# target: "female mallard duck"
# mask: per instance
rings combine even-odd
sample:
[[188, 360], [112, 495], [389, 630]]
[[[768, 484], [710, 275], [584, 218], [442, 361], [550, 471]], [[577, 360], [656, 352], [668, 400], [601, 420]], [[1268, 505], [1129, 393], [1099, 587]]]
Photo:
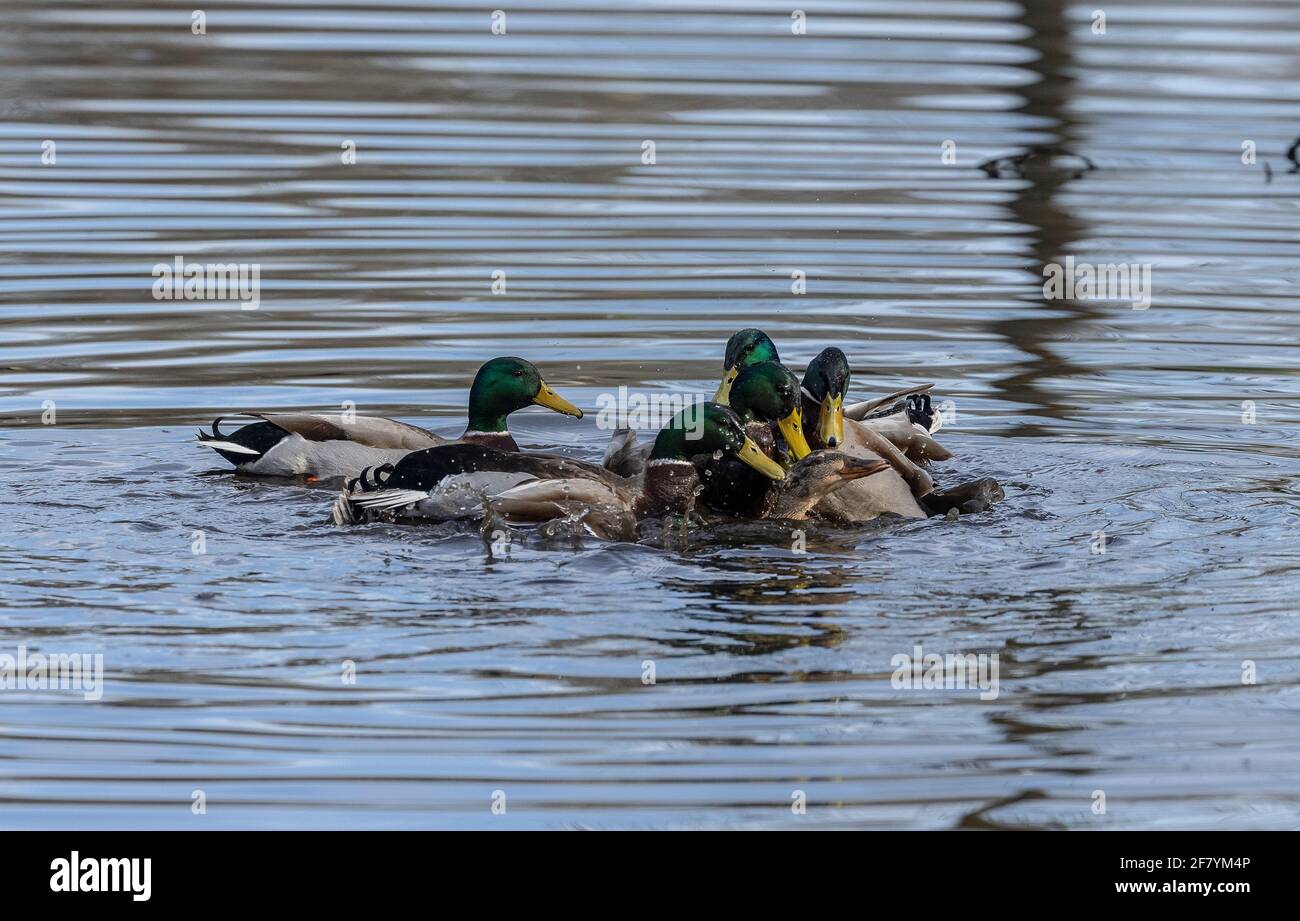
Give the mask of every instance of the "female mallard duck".
[[627, 479], [596, 465], [557, 456], [512, 454], [478, 446], [442, 446], [415, 452], [401, 459], [380, 484], [365, 479], [355, 482], [335, 506], [333, 518], [338, 524], [353, 521], [365, 510], [396, 511], [420, 517], [447, 517], [448, 503], [475, 497], [479, 508], [484, 496], [491, 496], [492, 507], [511, 516], [532, 519], [555, 517], [556, 509], [566, 503], [615, 508], [641, 518], [689, 512], [700, 484], [691, 456], [719, 452], [735, 457], [772, 479], [781, 479], [785, 472], [746, 436], [739, 418], [728, 408], [709, 403], [685, 408], [658, 434], [643, 476]]
[[853, 457], [837, 451], [822, 450], [811, 453], [794, 464], [774, 491], [775, 496], [762, 516], [769, 519], [803, 520], [814, 514], [821, 505], [843, 490], [867, 478], [890, 473], [890, 465], [883, 460]]
[[[812, 452], [803, 433], [799, 380], [787, 369], [776, 361], [763, 361], [746, 365], [730, 386], [730, 405], [743, 424], [747, 435], [770, 457], [776, 457], [775, 434], [779, 432], [796, 462]], [[771, 481], [726, 456], [719, 458], [710, 458], [703, 464], [704, 502], [715, 509], [754, 518], [765, 517], [775, 496]]]
[[[365, 468], [395, 461], [413, 451], [449, 444], [452, 440], [419, 427], [386, 418], [348, 417], [338, 414], [292, 413], [249, 413], [264, 421], [249, 424], [228, 435], [219, 431], [220, 416], [213, 424], [213, 433], [199, 432], [198, 442], [215, 450], [242, 472], [260, 475], [298, 476], [303, 475], [319, 479], [356, 476]], [[458, 441], [515, 453], [520, 449], [508, 430], [507, 416], [533, 403], [581, 419], [582, 411], [553, 391], [542, 379], [536, 367], [524, 359], [503, 356], [486, 362], [477, 372], [469, 396], [467, 429]]]

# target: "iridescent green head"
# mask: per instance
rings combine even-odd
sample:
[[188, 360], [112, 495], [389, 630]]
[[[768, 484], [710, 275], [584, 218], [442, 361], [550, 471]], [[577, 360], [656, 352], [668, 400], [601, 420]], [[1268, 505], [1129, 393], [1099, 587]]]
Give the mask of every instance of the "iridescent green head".
[[846, 356], [839, 348], [829, 347], [818, 354], [808, 366], [802, 384], [805, 400], [813, 405], [805, 407], [805, 413], [810, 422], [815, 414], [817, 420], [816, 429], [817, 440], [825, 447], [836, 447], [844, 441], [843, 402], [850, 385], [851, 371]]
[[655, 461], [668, 462], [688, 462], [693, 455], [721, 452], [732, 456], [772, 479], [779, 480], [785, 476], [782, 468], [764, 454], [746, 434], [740, 418], [729, 408], [710, 402], [690, 406], [675, 415], [656, 437], [650, 459], [652, 467]]
[[582, 411], [558, 395], [547, 385], [534, 365], [523, 359], [512, 357], [493, 358], [481, 366], [476, 375], [470, 391], [468, 411], [469, 423], [467, 430], [475, 432], [503, 432], [507, 430], [507, 415], [532, 404], [538, 404], [558, 412], [582, 418]]
[[772, 340], [763, 332], [755, 328], [745, 328], [733, 334], [728, 341], [724, 357], [724, 376], [713, 400], [722, 405], [728, 405], [730, 388], [741, 370], [753, 364], [766, 361], [779, 362], [779, 356]]
[[802, 405], [799, 382], [791, 372], [778, 362], [764, 361], [748, 365], [742, 370], [730, 387], [730, 406], [744, 423], [755, 421], [776, 423], [796, 459], [801, 459], [811, 452], [802, 430]]

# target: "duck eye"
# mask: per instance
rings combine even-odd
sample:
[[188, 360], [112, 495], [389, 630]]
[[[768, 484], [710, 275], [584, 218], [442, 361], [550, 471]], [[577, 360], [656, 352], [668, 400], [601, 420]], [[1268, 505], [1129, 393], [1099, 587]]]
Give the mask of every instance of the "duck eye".
[[524, 372], [523, 369], [517, 369], [512, 372], [513, 376], [520, 377], [524, 376]]

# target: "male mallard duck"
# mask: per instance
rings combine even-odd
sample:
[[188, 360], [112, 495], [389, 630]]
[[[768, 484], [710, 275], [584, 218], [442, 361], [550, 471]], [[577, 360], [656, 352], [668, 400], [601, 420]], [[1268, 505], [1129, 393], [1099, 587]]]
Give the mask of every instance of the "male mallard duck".
[[[939, 429], [940, 418], [933, 414], [927, 393], [934, 385], [926, 384], [906, 389], [876, 400], [865, 401], [845, 407], [843, 403], [850, 377], [848, 362], [841, 350], [830, 347], [818, 355], [807, 369], [826, 385], [819, 414], [822, 424], [834, 420], [836, 434], [825, 439], [827, 447], [836, 447], [837, 439], [842, 439], [842, 421], [846, 418], [863, 423], [886, 437], [915, 461], [948, 459], [951, 455], [928, 436]], [[729, 405], [729, 393], [739, 373], [755, 363], [780, 361], [775, 344], [764, 332], [755, 328], [746, 328], [732, 335], [727, 343], [724, 360], [724, 375], [714, 399], [718, 403]]]
[[401, 510], [422, 517], [444, 517], [450, 489], [491, 497], [492, 507], [511, 516], [533, 520], [553, 517], [568, 504], [613, 507], [641, 518], [689, 512], [700, 483], [691, 456], [720, 451], [735, 457], [772, 479], [781, 479], [785, 472], [746, 436], [739, 418], [728, 408], [708, 402], [679, 412], [657, 436], [643, 476], [627, 479], [594, 464], [555, 456], [511, 454], [477, 446], [442, 446], [415, 452], [401, 459], [382, 483], [356, 482], [336, 504], [333, 517], [338, 523], [353, 521], [365, 510]]
[[853, 483], [827, 497], [817, 508], [817, 513], [831, 519], [854, 522], [870, 520], [886, 512], [909, 518], [927, 517], [916, 497], [932, 491], [933, 485], [928, 474], [910, 461], [886, 438], [859, 422], [845, 423], [842, 410], [843, 398], [849, 386], [850, 370], [843, 352], [833, 347], [824, 350], [810, 363], [803, 379], [802, 391], [804, 404], [805, 435], [813, 448], [833, 448], [864, 460], [886, 460], [892, 468], [861, 483]]
[[[843, 401], [849, 380], [848, 363], [839, 349], [826, 349], [809, 365], [809, 373], [821, 384], [812, 414], [805, 400], [805, 432], [809, 418], [817, 418], [819, 426], [835, 426], [821, 443], [834, 448], [843, 438], [843, 419], [849, 418], [878, 432], [915, 461], [947, 459], [951, 455], [916, 426], [923, 423], [928, 432], [938, 429], [938, 418], [930, 412], [929, 397], [924, 395], [933, 385], [927, 384], [901, 391], [883, 398], [844, 407]], [[753, 364], [779, 361], [776, 345], [763, 331], [748, 327], [732, 335], [725, 346], [724, 375], [715, 395], [715, 402], [726, 406], [738, 375]], [[624, 476], [634, 476], [642, 470], [651, 450], [648, 443], [638, 444], [635, 431], [621, 428], [612, 435], [603, 462], [605, 467]]]
[[858, 403], [846, 408], [843, 402], [851, 380], [851, 371], [846, 357], [840, 349], [828, 346], [809, 363], [803, 382], [805, 418], [815, 416], [817, 440], [827, 447], [836, 448], [861, 444], [872, 449], [880, 442], [870, 434], [881, 435], [915, 462], [950, 459], [951, 454], [929, 436], [939, 428], [939, 417], [933, 413], [928, 392], [934, 385], [925, 384], [898, 391], [883, 398]]
[[[751, 365], [764, 362], [780, 362], [776, 347], [768, 335], [756, 328], [747, 328], [734, 333], [727, 342], [724, 354], [724, 374], [715, 394], [713, 403], [724, 406], [729, 406], [731, 388], [740, 372]], [[643, 471], [652, 447], [650, 443], [638, 444], [634, 430], [621, 428], [612, 435], [603, 460], [603, 466], [626, 477], [636, 476]]]
[[[764, 332], [755, 328], [747, 328], [734, 333], [727, 342], [724, 355], [724, 374], [712, 401], [721, 406], [729, 406], [731, 389], [740, 372], [751, 365], [767, 362], [780, 363], [775, 344]], [[608, 469], [627, 477], [637, 476], [643, 470], [652, 448], [651, 443], [638, 443], [633, 429], [620, 429], [612, 435], [602, 463]]]
[[[218, 431], [223, 417], [216, 418], [211, 433], [199, 432], [198, 442], [212, 448], [246, 474], [289, 476], [306, 475], [317, 478], [354, 477], [367, 467], [396, 461], [413, 451], [449, 444], [452, 440], [419, 427], [386, 418], [307, 413], [247, 413], [263, 421], [249, 424], [228, 435]], [[485, 362], [478, 370], [469, 394], [467, 429], [458, 441], [513, 452], [520, 450], [507, 428], [508, 415], [533, 403], [581, 419], [582, 411], [549, 388], [534, 365], [520, 358], [502, 357]]]
[[761, 362], [779, 362], [780, 360], [775, 344], [763, 331], [755, 328], [747, 328], [734, 333], [728, 340], [724, 354], [724, 375], [714, 397], [714, 402], [724, 406], [729, 405], [730, 390], [739, 373], [749, 366]]
[[814, 507], [819, 517], [851, 521], [865, 521], [887, 512], [910, 518], [961, 511], [980, 511], [1003, 498], [1003, 491], [994, 479], [984, 478], [937, 492], [929, 474], [912, 461], [943, 460], [952, 456], [928, 435], [938, 429], [938, 417], [932, 414], [928, 394], [931, 385], [916, 387], [844, 409], [842, 403], [850, 378], [848, 363], [840, 349], [827, 348], [810, 365], [803, 381], [805, 433], [814, 448], [830, 443], [856, 458], [886, 460], [892, 469], [870, 479], [835, 491]]
[[[812, 452], [803, 433], [799, 380], [787, 369], [776, 361], [763, 361], [746, 365], [730, 386], [730, 405], [745, 427], [746, 434], [770, 457], [776, 457], [775, 433], [779, 431], [796, 462]], [[750, 517], [764, 517], [775, 496], [771, 481], [726, 456], [706, 459], [702, 474], [705, 485], [703, 496], [705, 503], [716, 509]]]

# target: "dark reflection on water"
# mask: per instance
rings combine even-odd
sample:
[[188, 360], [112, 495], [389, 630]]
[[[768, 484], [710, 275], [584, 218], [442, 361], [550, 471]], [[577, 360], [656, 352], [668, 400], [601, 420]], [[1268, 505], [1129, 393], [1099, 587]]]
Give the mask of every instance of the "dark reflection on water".
[[[1300, 131], [1300, 16], [1287, 4], [1126, 4], [1094, 35], [1090, 9], [1053, 1], [808, 4], [808, 35], [790, 34], [790, 9], [771, 2], [612, 4], [512, 3], [504, 36], [475, 4], [358, 6], [227, 3], [196, 37], [181, 7], [9, 4], [0, 37], [0, 463], [11, 523], [0, 535], [0, 650], [102, 651], [108, 678], [104, 699], [0, 690], [0, 821], [4, 826], [323, 827], [1296, 827], [1298, 808], [1296, 553], [1297, 182], [1282, 154]], [[833, 342], [849, 351], [862, 394], [932, 379], [957, 413], [942, 435], [957, 457], [937, 477], [997, 476], [1009, 499], [982, 517], [809, 530], [799, 555], [788, 526], [729, 525], [660, 547], [524, 532], [500, 555], [472, 527], [326, 526], [328, 490], [236, 478], [189, 442], [195, 426], [228, 409], [343, 405], [459, 431], [469, 377], [486, 356], [520, 353], [584, 407], [618, 387], [712, 392], [726, 335], [743, 324], [767, 328], [794, 366]], [[261, 306], [153, 300], [151, 267], [175, 259], [260, 264]], [[1154, 304], [1042, 299], [1043, 268], [1069, 255], [1090, 263], [1151, 263]], [[918, 644], [930, 652], [999, 654], [1000, 695], [893, 689], [891, 659]], [[593, 424], [528, 413], [518, 418], [521, 441], [597, 458], [605, 437]], [[978, 164], [1041, 145], [1086, 155], [1095, 171], [1033, 161], [1022, 178], [988, 178]], [[808, 815], [791, 815], [792, 791], [806, 791]], [[494, 789], [508, 793], [507, 815], [489, 812]]]

